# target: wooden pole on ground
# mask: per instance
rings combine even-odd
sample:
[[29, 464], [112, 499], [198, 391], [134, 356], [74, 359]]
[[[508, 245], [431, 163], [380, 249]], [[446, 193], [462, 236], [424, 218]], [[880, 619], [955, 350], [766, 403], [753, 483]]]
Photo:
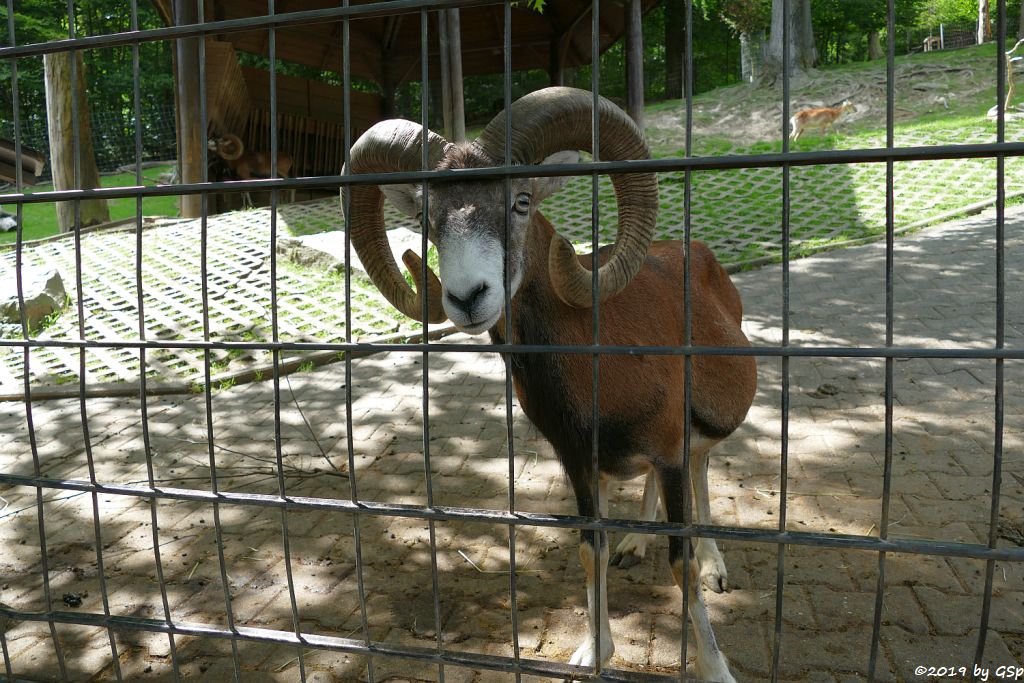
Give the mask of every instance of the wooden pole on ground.
[[[87, 102], [85, 95], [84, 65], [81, 52], [62, 52], [44, 55], [44, 73], [51, 166], [55, 190], [93, 189], [100, 186], [92, 141]], [[81, 227], [109, 222], [109, 213], [106, 200], [92, 199], [78, 201]], [[58, 224], [61, 233], [75, 230], [75, 201], [56, 203]], [[77, 145], [78, 151], [78, 169], [76, 169], [75, 149]], [[75, 62], [74, 75], [72, 75], [72, 58]], [[75, 118], [77, 114], [77, 132]]]

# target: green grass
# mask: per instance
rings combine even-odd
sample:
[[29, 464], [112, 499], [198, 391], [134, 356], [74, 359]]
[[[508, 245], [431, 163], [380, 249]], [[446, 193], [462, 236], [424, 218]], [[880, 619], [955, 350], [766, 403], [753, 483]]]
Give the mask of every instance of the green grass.
[[[58, 234], [56, 207], [54, 202], [25, 204], [23, 210], [23, 240], [38, 239]], [[178, 196], [173, 196], [144, 198], [142, 205], [143, 216], [176, 216], [178, 212]], [[135, 198], [108, 199], [108, 207], [111, 222], [135, 216], [137, 206]], [[105, 188], [116, 187], [136, 187], [136, 174], [132, 172], [101, 177], [101, 186]], [[143, 185], [148, 186], [156, 185], [159, 175], [173, 169], [171, 165], [146, 168], [143, 173]], [[0, 245], [14, 243], [17, 239], [16, 231], [0, 233]], [[26, 194], [53, 190], [52, 184], [48, 183], [26, 188]], [[4, 208], [9, 213], [14, 213], [14, 206], [8, 203]]]

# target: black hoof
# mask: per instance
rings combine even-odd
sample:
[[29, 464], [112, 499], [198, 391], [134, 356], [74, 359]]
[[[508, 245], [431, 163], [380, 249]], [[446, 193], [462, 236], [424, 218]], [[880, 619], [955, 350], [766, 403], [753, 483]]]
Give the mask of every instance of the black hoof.
[[639, 564], [642, 560], [638, 556], [632, 553], [622, 553], [616, 552], [610, 560], [610, 564], [621, 569], [628, 569]]

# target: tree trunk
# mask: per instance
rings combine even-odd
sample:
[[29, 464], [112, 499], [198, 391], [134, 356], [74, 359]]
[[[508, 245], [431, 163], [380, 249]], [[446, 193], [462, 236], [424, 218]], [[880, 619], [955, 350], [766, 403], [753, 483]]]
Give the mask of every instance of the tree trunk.
[[644, 80], [643, 59], [642, 16], [640, 0], [628, 0], [625, 8], [626, 16], [626, 30], [625, 41], [626, 63], [627, 111], [642, 131], [644, 127]]
[[[44, 54], [44, 72], [51, 165], [55, 190], [93, 189], [100, 186], [91, 135], [88, 110], [85, 94], [84, 65], [81, 52]], [[79, 201], [80, 227], [109, 222], [109, 213], [106, 200], [94, 199]], [[61, 233], [75, 230], [75, 201], [56, 203], [58, 223]], [[76, 174], [75, 151], [76, 144], [79, 152], [79, 168]], [[75, 74], [72, 80], [72, 54], [75, 60]], [[77, 137], [75, 129], [75, 114], [77, 114]]]
[[869, 32], [868, 37], [868, 60], [875, 60], [885, 57], [880, 40], [880, 31], [874, 30]]
[[811, 24], [809, 0], [791, 0], [788, 4], [789, 11], [788, 17], [784, 17], [784, 0], [773, 0], [770, 35], [765, 55], [764, 72], [760, 82], [772, 86], [781, 75], [783, 68], [783, 32], [784, 22], [788, 23], [789, 62], [789, 74], [804, 73], [813, 68], [816, 61], [816, 52]]
[[801, 55], [803, 70], [805, 71], [814, 68], [818, 62], [818, 56], [814, 37], [812, 17], [811, 0], [802, 0], [801, 4], [799, 22], [800, 20], [800, 38], [798, 43], [801, 48]]
[[764, 69], [765, 47], [766, 40], [764, 31], [756, 31], [751, 33], [741, 32], [739, 36], [741, 52], [741, 61], [742, 81], [750, 83], [755, 82], [760, 79]]
[[989, 0], [978, 0], [977, 43], [981, 44], [992, 40], [992, 32], [989, 13]]
[[679, 99], [683, 97], [684, 74], [685, 16], [685, 10], [681, 0], [665, 0], [665, 41], [666, 59], [665, 98], [670, 99]]

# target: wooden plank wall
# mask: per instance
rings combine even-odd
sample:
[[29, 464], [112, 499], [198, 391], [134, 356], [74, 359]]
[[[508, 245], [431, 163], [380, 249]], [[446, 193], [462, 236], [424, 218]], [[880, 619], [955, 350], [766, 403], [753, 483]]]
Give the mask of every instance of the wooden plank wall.
[[233, 46], [230, 42], [208, 39], [205, 46], [208, 124], [207, 132], [209, 136], [222, 135], [230, 133], [240, 135], [249, 117], [252, 106], [245, 78], [244, 78]]
[[[332, 175], [339, 173], [342, 165], [344, 141], [343, 106], [342, 87], [279, 74], [277, 78], [277, 124], [279, 149], [289, 152], [294, 157], [293, 176]], [[241, 135], [252, 150], [270, 150], [270, 76], [268, 71], [242, 67], [252, 107]], [[382, 118], [382, 98], [368, 93], [352, 92], [350, 103], [353, 141], [364, 131]]]

